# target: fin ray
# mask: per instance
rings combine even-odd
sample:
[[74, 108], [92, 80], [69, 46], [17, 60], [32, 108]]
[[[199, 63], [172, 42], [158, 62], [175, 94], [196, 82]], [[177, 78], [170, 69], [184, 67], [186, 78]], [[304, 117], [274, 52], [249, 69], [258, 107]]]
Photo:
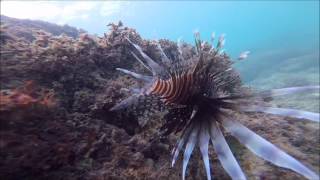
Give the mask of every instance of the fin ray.
[[191, 155], [196, 143], [198, 135], [199, 128], [198, 125], [192, 126], [195, 128], [193, 128], [188, 140], [184, 153], [183, 163], [183, 167], [182, 172], [183, 180], [185, 180], [185, 175], [187, 166]]
[[182, 137], [179, 141], [178, 144], [174, 150], [174, 153], [171, 166], [173, 167], [178, 157], [180, 151], [182, 150], [183, 146], [184, 145], [186, 140], [188, 140], [190, 133], [192, 129], [192, 126], [187, 129], [186, 130], [182, 135]]
[[143, 75], [130, 71], [126, 69], [121, 68], [117, 68], [115, 69], [131, 76], [135, 78], [146, 82], [150, 82], [152, 81], [152, 77], [150, 76]]
[[262, 112], [276, 115], [292, 117], [301, 119], [305, 119], [317, 122], [319, 122], [320, 114], [301, 110], [290, 109], [286, 108], [265, 107], [259, 106], [252, 106], [250, 107], [241, 107], [241, 110], [248, 112]]
[[200, 151], [202, 155], [203, 161], [204, 163], [207, 176], [207, 179], [210, 180], [211, 180], [210, 164], [209, 160], [208, 151], [208, 147], [210, 138], [209, 134], [209, 130], [208, 126], [205, 125], [207, 124], [203, 122], [202, 125], [201, 130], [199, 134], [199, 143]]
[[227, 131], [228, 131], [250, 150], [258, 156], [278, 166], [290, 169], [304, 176], [309, 179], [319, 179], [319, 177], [316, 173], [309, 169], [294, 158], [278, 148], [274, 145], [260, 136], [258, 135], [241, 124], [237, 122], [232, 120], [224, 119], [222, 122]]
[[246, 178], [243, 172], [228, 145], [220, 129], [214, 120], [211, 124], [211, 140], [218, 157], [219, 160], [223, 167], [232, 179], [239, 179], [243, 180], [246, 179]]
[[160, 51], [161, 55], [161, 59], [164, 64], [169, 65], [171, 61], [170, 60], [164, 52], [158, 40], [157, 42], [157, 46]]
[[143, 62], [136, 54], [131, 51], [131, 53], [135, 58], [135, 59], [139, 61], [137, 62], [139, 62], [147, 69], [151, 72], [153, 73], [152, 69]]
[[291, 87], [278, 89], [266, 90], [256, 94], [259, 96], [265, 98], [269, 97], [273, 97], [287, 95], [297, 93], [305, 92], [312, 91], [310, 92], [318, 90], [319, 92], [320, 86], [300, 86], [298, 87]]
[[147, 64], [147, 66], [151, 68], [153, 75], [160, 74], [161, 70], [163, 70], [163, 68], [153, 60], [146, 54], [145, 54], [141, 48], [141, 47], [134, 43], [128, 38], [127, 39], [131, 45], [133, 45], [135, 48], [141, 55], [145, 60]]

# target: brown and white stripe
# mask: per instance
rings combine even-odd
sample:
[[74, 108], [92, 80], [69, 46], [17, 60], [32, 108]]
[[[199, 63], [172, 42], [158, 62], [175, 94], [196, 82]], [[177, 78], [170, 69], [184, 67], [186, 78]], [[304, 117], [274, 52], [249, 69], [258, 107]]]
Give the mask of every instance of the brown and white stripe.
[[186, 72], [188, 73], [176, 74], [177, 73], [172, 74], [170, 78], [166, 80], [163, 80], [159, 78], [156, 79], [151, 87], [148, 91], [148, 94], [154, 94], [160, 96], [166, 104], [172, 104], [170, 103], [178, 104], [182, 104], [186, 102], [189, 98], [191, 96], [193, 87], [194, 81], [193, 73], [192, 73]]

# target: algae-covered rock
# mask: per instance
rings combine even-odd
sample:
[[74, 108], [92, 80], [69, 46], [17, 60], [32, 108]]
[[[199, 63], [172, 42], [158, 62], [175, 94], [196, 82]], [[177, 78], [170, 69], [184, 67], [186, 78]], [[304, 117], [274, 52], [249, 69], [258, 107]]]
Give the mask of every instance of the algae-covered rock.
[[[121, 114], [108, 111], [114, 104], [127, 96], [126, 91], [121, 91], [122, 87], [140, 86], [127, 76], [115, 71], [116, 66], [139, 71], [143, 70], [131, 54], [130, 45], [125, 37], [132, 39], [149, 55], [154, 59], [158, 59], [160, 55], [154, 41], [142, 39], [134, 29], [123, 27], [121, 23], [109, 25], [110, 29], [102, 38], [68, 28], [72, 33], [55, 33], [39, 25], [37, 21], [21, 21], [18, 34], [11, 30], [18, 27], [5, 21], [1, 25], [1, 71], [0, 78], [1, 88], [0, 119], [1, 125], [0, 154], [0, 176], [4, 179], [181, 179], [181, 159], [175, 167], [171, 167], [171, 151], [177, 140], [177, 136], [173, 134], [166, 138], [160, 139], [158, 132], [161, 125], [161, 113], [148, 117], [137, 117], [132, 114]], [[242, 123], [285, 150], [314, 169], [319, 169], [319, 128], [309, 122], [296, 122], [295, 119], [274, 117], [270, 118], [260, 114], [254, 114]], [[230, 137], [230, 144], [243, 169], [250, 179], [275, 179], [279, 177], [283, 179], [296, 179], [302, 177], [290, 171], [278, 168], [256, 157], [239, 144], [236, 140]], [[192, 157], [188, 169], [188, 179], [205, 179], [205, 172], [200, 154], [196, 152]], [[224, 172], [212, 149], [211, 153], [212, 171], [216, 179], [229, 179], [228, 175]], [[172, 58], [178, 55], [177, 44], [168, 40], [161, 40], [160, 44], [167, 55]], [[33, 81], [37, 88], [23, 91], [26, 82]], [[50, 100], [55, 103], [49, 104], [43, 104], [46, 91], [51, 92]], [[5, 92], [14, 92], [25, 96], [22, 100]], [[189, 44], [184, 47], [190, 49], [190, 54], [192, 48]], [[57, 25], [46, 24], [49, 28]], [[143, 118], [151, 118], [147, 123]], [[25, 39], [26, 34], [31, 37]]]

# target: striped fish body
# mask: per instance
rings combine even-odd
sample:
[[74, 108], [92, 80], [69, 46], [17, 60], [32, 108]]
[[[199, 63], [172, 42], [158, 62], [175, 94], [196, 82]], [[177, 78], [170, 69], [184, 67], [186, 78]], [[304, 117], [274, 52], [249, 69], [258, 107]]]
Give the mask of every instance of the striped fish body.
[[176, 74], [172, 74], [170, 78], [163, 80], [159, 78], [155, 79], [153, 84], [149, 90], [146, 92], [149, 94], [153, 94], [159, 96], [164, 103], [168, 105], [169, 104], [176, 104], [185, 105], [190, 99], [196, 91], [195, 87], [194, 89], [196, 83], [194, 75], [192, 72], [185, 72], [187, 73]]

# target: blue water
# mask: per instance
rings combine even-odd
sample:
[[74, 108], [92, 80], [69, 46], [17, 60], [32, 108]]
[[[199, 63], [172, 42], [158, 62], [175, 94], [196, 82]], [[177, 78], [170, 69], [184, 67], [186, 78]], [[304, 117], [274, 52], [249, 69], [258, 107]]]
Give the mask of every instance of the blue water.
[[[224, 33], [226, 37], [225, 51], [237, 63], [233, 66], [237, 68], [246, 84], [261, 88], [272, 88], [296, 85], [319, 84], [319, 1], [301, 1], [180, 1], [60, 1], [49, 1], [23, 2], [9, 3], [9, 1], [1, 1], [1, 12], [8, 16], [38, 19], [61, 24], [65, 23], [85, 30], [92, 34], [103, 35], [107, 30], [107, 23], [122, 21], [124, 25], [136, 29], [144, 39], [155, 39], [164, 38], [176, 41], [180, 38], [186, 42], [193, 43], [193, 31], [200, 31], [203, 40], [210, 40], [210, 36], [213, 31], [218, 35]], [[240, 62], [236, 60], [241, 51], [251, 51], [249, 58]], [[33, 11], [33, 7], [38, 7], [39, 11]]]
[[[216, 32], [216, 34], [225, 33], [227, 38], [226, 48], [228, 52], [235, 55], [244, 49], [250, 49], [254, 51], [266, 48], [281, 48], [285, 46], [288, 48], [311, 48], [318, 49], [319, 45], [319, 1], [290, 1], [282, 2], [266, 1], [268, 2], [258, 1], [250, 2], [244, 1], [236, 2], [232, 1], [222, 2], [217, 1], [209, 2], [202, 1], [198, 2], [178, 1], [174, 2], [160, 1], [156, 2], [132, 2], [124, 8], [122, 13], [109, 17], [104, 20], [106, 23], [112, 21], [122, 20], [125, 25], [136, 28], [143, 37], [148, 38], [168, 38], [172, 40], [182, 39], [189, 42], [193, 42], [193, 30], [199, 30], [204, 38], [209, 39], [211, 32]], [[97, 28], [95, 24], [92, 28], [88, 27], [87, 30], [101, 34], [105, 31], [105, 28]], [[105, 26], [100, 21], [101, 26]]]
[[[249, 84], [260, 78], [261, 79], [269, 77], [275, 73], [283, 71], [283, 68], [291, 65], [298, 66], [285, 71], [281, 76], [290, 76], [291, 73], [307, 73], [305, 83], [310, 84], [319, 83], [318, 77], [319, 73], [319, 1], [285, 1], [281, 2], [269, 1], [242, 1], [238, 2], [232, 1], [223, 2], [217, 1], [206, 2], [176, 1], [177, 2], [159, 1], [154, 2], [146, 1], [140, 2], [131, 2], [130, 4], [123, 6], [123, 11], [105, 19], [103, 24], [100, 18], [92, 19], [91, 26], [84, 25], [89, 32], [93, 32], [102, 35], [105, 31], [105, 26], [108, 22], [121, 20], [127, 26], [135, 28], [145, 38], [151, 39], [166, 38], [176, 41], [179, 37], [190, 43], [193, 43], [193, 32], [196, 30], [200, 31], [202, 38], [209, 40], [211, 32], [216, 32], [217, 35], [224, 33], [226, 34], [226, 43], [225, 48], [227, 52], [234, 60], [242, 50], [250, 50], [252, 55], [246, 60], [235, 64], [244, 80]], [[292, 77], [292, 81], [300, 81], [301, 77], [297, 80], [298, 77]], [[280, 83], [272, 86], [286, 86], [286, 84]], [[286, 77], [286, 83], [291, 79]]]
[[[18, 18], [31, 17], [55, 23], [64, 22], [72, 26], [84, 29], [90, 33], [101, 36], [108, 31], [107, 23], [122, 21], [124, 25], [135, 29], [144, 39], [156, 39], [165, 38], [174, 41], [181, 39], [189, 43], [193, 43], [193, 31], [199, 31], [203, 40], [209, 41], [211, 33], [215, 32], [218, 37], [222, 33], [226, 34], [226, 40], [225, 51], [235, 63], [234, 67], [238, 70], [245, 84], [258, 89], [268, 89], [302, 85], [314, 85], [319, 84], [319, 1], [191, 1], [89, 1], [39, 1], [35, 4], [12, 4], [8, 7], [7, 1], [2, 1], [1, 12], [8, 16], [16, 14]], [[251, 51], [248, 59], [241, 61], [237, 61], [238, 55], [243, 51]], [[20, 12], [40, 5], [44, 2], [38, 12], [32, 11]], [[317, 110], [320, 106], [314, 106]], [[24, 9], [18, 8], [28, 6]], [[56, 13], [51, 10], [55, 9]]]

